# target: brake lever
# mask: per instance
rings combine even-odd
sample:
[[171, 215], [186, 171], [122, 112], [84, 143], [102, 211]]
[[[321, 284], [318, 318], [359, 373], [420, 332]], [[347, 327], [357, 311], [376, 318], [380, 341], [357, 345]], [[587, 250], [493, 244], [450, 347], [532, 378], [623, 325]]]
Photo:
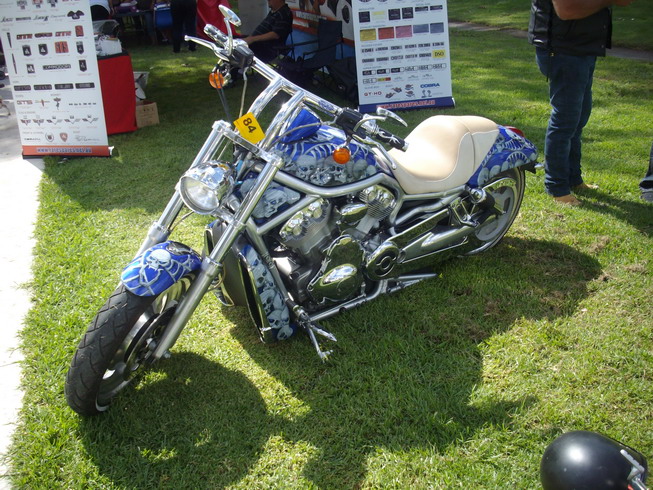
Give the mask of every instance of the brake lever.
[[368, 115], [364, 115], [358, 122], [354, 127], [353, 131], [355, 132], [361, 128], [365, 123], [372, 121], [385, 121], [389, 119], [402, 125], [407, 128], [407, 122], [399, 116], [393, 112], [382, 107], [377, 107], [375, 116]]
[[376, 111], [377, 115], [385, 117], [384, 121], [385, 120], [390, 119], [406, 127], [408, 126], [406, 121], [399, 116], [395, 113], [389, 110], [382, 107], [377, 107]]
[[381, 115], [377, 116], [364, 115], [356, 124], [353, 129], [353, 133], [356, 134], [361, 127], [365, 124], [371, 121], [385, 121], [386, 117]]
[[220, 59], [224, 61], [228, 61], [229, 57], [224, 53], [224, 50], [220, 49], [216, 44], [210, 41], [192, 36], [185, 35], [184, 38], [185, 41], [191, 41], [212, 50], [215, 55]]

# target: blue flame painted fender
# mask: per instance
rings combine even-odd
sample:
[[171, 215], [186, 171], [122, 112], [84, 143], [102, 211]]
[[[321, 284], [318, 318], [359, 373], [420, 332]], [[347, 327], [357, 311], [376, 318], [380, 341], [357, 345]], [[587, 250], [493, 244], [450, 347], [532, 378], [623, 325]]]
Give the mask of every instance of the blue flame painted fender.
[[160, 294], [189, 273], [198, 270], [201, 265], [201, 258], [195, 251], [183, 244], [172, 241], [167, 241], [153, 246], [134, 259], [126, 266], [121, 275], [121, 281], [130, 292], [138, 296], [154, 296]]
[[499, 133], [493, 146], [475, 173], [467, 183], [473, 187], [481, 187], [499, 173], [514, 168], [533, 164], [536, 162], [538, 155], [537, 149], [534, 144], [524, 137], [510, 128], [498, 125]]

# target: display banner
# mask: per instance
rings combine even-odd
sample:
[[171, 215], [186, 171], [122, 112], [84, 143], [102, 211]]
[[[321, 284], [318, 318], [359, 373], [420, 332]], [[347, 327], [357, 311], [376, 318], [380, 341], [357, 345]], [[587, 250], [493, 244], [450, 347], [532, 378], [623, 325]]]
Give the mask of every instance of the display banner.
[[374, 112], [378, 106], [393, 110], [453, 106], [450, 64], [450, 51], [446, 0], [353, 0], [353, 28], [354, 32], [360, 112]]
[[110, 156], [107, 136], [90, 9], [89, 0], [0, 0], [0, 31], [5, 59], [10, 77], [22, 146], [24, 155], [49, 155]]
[[293, 10], [294, 28], [316, 35], [316, 29], [319, 18], [324, 18], [341, 21], [343, 37], [348, 44], [353, 44], [354, 40], [354, 29], [352, 19], [352, 0], [285, 0], [289, 7]]

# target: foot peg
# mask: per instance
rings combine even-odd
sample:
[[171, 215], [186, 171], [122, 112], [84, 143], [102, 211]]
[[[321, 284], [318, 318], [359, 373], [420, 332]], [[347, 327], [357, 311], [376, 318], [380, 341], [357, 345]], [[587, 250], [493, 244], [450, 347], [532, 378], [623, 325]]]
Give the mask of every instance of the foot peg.
[[326, 361], [329, 355], [333, 352], [332, 350], [324, 351], [321, 348], [317, 336], [318, 335], [325, 338], [330, 341], [337, 342], [337, 340], [335, 336], [321, 327], [315, 322], [311, 321], [309, 316], [304, 309], [297, 305], [294, 309], [295, 314], [298, 319], [299, 326], [303, 328], [307, 333], [318, 355], [322, 361]]

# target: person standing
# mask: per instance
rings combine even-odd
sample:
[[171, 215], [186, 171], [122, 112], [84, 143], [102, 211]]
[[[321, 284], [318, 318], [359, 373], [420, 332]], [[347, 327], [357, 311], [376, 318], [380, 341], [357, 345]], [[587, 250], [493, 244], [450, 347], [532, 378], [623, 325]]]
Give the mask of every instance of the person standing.
[[552, 108], [545, 136], [545, 189], [558, 202], [569, 205], [582, 204], [572, 193], [598, 187], [584, 183], [581, 173], [581, 133], [589, 119], [592, 108], [592, 83], [597, 56], [605, 56], [606, 50], [611, 47], [612, 22], [612, 5], [627, 6], [635, 0], [532, 0], [528, 39], [536, 48], [536, 60], [541, 73], [548, 78], [550, 103]]
[[292, 12], [284, 0], [267, 0], [270, 11], [263, 21], [258, 25], [252, 33], [244, 38], [256, 57], [267, 63], [277, 57], [279, 53], [278, 48], [284, 45], [288, 36], [292, 30], [292, 25], [293, 19]]
[[[170, 5], [170, 11], [172, 19], [172, 40], [174, 53], [179, 53], [183, 41], [184, 35], [196, 36], [196, 27], [197, 5], [196, 0], [171, 0]], [[189, 51], [195, 51], [196, 48], [195, 43], [189, 41], [188, 46]]]

